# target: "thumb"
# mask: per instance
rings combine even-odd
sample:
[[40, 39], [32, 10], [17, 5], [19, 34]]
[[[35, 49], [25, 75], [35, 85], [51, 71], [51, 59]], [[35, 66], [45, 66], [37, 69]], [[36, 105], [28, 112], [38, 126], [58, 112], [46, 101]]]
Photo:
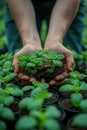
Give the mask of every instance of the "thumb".
[[13, 64], [12, 64], [14, 71], [14, 72], [19, 73], [19, 65], [17, 64], [19, 64], [18, 61], [17, 57], [15, 55], [14, 57]]

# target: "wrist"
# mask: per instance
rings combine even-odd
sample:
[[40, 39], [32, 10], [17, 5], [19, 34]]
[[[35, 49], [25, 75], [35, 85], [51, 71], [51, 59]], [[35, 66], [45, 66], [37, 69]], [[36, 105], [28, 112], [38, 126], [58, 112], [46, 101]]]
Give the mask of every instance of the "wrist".
[[32, 36], [27, 38], [27, 37], [22, 38], [22, 40], [23, 46], [28, 45], [32, 45], [30, 44], [35, 45], [41, 46], [41, 44], [40, 39], [38, 35], [36, 36], [37, 35], [32, 35]]
[[49, 37], [48, 35], [45, 43], [45, 47], [47, 47], [54, 44], [62, 44], [62, 38], [59, 36], [53, 35], [49, 35]]

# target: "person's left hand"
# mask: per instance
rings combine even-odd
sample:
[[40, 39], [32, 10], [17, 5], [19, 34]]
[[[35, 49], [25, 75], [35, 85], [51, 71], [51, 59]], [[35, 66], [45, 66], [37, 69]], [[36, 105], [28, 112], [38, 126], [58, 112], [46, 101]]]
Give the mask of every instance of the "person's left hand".
[[63, 62], [63, 65], [65, 69], [65, 71], [57, 76], [51, 81], [49, 83], [50, 86], [58, 85], [56, 86], [63, 84], [65, 79], [68, 77], [69, 77], [69, 73], [73, 70], [74, 61], [73, 57], [72, 52], [63, 46], [62, 43], [54, 43], [52, 44], [48, 43], [50, 44], [45, 44], [45, 45], [44, 49], [47, 50], [55, 50], [57, 53], [62, 54], [66, 57], [65, 58]]

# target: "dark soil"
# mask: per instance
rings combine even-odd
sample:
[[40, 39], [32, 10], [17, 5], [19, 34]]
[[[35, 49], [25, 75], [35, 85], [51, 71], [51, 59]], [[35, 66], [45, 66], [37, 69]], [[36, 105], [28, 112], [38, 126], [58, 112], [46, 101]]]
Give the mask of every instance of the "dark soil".
[[52, 73], [50, 73], [46, 72], [46, 68], [40, 70], [38, 70], [37, 74], [34, 75], [30, 74], [27, 72], [23, 70], [22, 73], [24, 73], [24, 74], [29, 76], [30, 77], [35, 77], [38, 81], [42, 81], [40, 80], [44, 78], [47, 83], [53, 79], [58, 75], [62, 73], [63, 71], [64, 73], [64, 68], [60, 69], [56, 68], [54, 72]]
[[53, 90], [48, 90], [52, 93], [52, 97], [48, 99], [47, 98], [44, 102], [44, 106], [55, 104], [57, 103], [59, 96], [57, 92]]

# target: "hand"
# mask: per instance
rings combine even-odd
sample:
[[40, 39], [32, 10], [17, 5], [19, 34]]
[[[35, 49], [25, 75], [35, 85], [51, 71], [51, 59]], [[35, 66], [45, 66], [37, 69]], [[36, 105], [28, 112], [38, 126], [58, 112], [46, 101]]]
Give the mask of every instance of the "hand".
[[42, 49], [40, 45], [34, 44], [26, 44], [21, 50], [14, 55], [13, 64], [13, 66], [14, 72], [18, 73], [18, 77], [22, 80], [28, 81], [28, 80], [32, 81], [31, 80], [28, 76], [21, 73], [20, 74], [20, 69], [18, 63], [19, 65], [18, 56], [20, 55], [32, 53], [38, 50], [41, 50]]
[[56, 43], [50, 44], [50, 43], [44, 46], [46, 47], [44, 49], [50, 50], [54, 50], [60, 54], [62, 54], [66, 57], [65, 58], [63, 62], [65, 70], [63, 73], [57, 76], [51, 81], [49, 83], [50, 86], [59, 85], [63, 84], [65, 79], [66, 78], [70, 75], [69, 74], [73, 69], [74, 61], [73, 56], [71, 51], [66, 48], [60, 43]]

